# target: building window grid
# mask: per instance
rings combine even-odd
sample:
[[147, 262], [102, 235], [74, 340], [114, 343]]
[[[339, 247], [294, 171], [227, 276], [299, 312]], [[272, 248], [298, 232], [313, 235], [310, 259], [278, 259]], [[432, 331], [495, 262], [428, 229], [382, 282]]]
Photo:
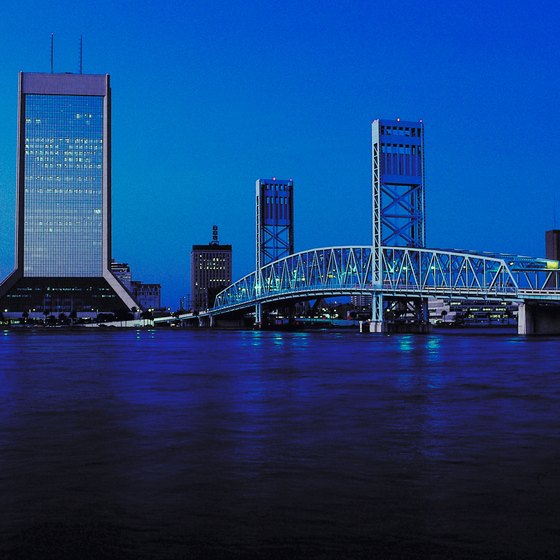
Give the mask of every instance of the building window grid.
[[26, 276], [102, 276], [103, 170], [103, 96], [55, 95], [39, 95], [29, 94], [25, 96], [26, 117], [25, 121], [24, 208], [24, 269]]
[[195, 264], [193, 283], [193, 303], [196, 309], [201, 309], [206, 307], [209, 302], [207, 301], [209, 288], [217, 288], [231, 284], [231, 251], [197, 251], [194, 255], [193, 263]]

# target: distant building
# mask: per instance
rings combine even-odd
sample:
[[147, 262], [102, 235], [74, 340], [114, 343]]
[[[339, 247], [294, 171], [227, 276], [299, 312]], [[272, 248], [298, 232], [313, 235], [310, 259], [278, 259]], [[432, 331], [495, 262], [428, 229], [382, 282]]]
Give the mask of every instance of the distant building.
[[138, 305], [109, 269], [111, 258], [111, 94], [109, 76], [61, 73], [23, 73], [19, 74], [17, 149], [16, 263], [14, 272], [0, 285], [0, 307], [9, 313], [35, 312], [95, 314], [102, 311], [111, 312], [133, 310]]
[[457, 319], [457, 306], [464, 302], [454, 302], [453, 310], [451, 310], [451, 302], [435, 298], [429, 298], [428, 301], [429, 319], [432, 324], [447, 323], [455, 323]]
[[560, 260], [560, 230], [552, 230], [546, 231], [545, 237], [546, 245], [546, 259], [555, 260]]
[[132, 282], [130, 266], [126, 263], [118, 263], [113, 258], [110, 265], [110, 269], [113, 274], [126, 289], [130, 293], [132, 293], [131, 280]]
[[147, 310], [159, 309], [161, 306], [161, 284], [148, 284], [133, 280], [131, 283], [132, 294], [135, 300], [138, 302], [142, 309]]
[[351, 297], [351, 304], [356, 307], [366, 307], [370, 308], [372, 304], [372, 294], [363, 293], [361, 294], [353, 294]]
[[161, 285], [153, 283], [146, 283], [136, 280], [132, 280], [132, 276], [130, 266], [126, 263], [121, 263], [117, 262], [113, 259], [109, 268], [113, 274], [132, 296], [142, 310], [159, 309], [161, 306]]
[[218, 238], [218, 227], [213, 225], [213, 240], [207, 245], [193, 245], [191, 253], [191, 302], [194, 311], [200, 311], [213, 306], [216, 295], [232, 283], [232, 245], [220, 245]]
[[[560, 230], [555, 229], [546, 231], [545, 238], [546, 259], [560, 261]], [[547, 280], [545, 288], [550, 289], [558, 289], [558, 282], [559, 280], [557, 275], [553, 275]]]
[[446, 301], [434, 298], [429, 298], [428, 303], [430, 323], [435, 324], [446, 323], [458, 325], [471, 326], [500, 325], [515, 325], [517, 321], [517, 304], [512, 302], [487, 300], [467, 299], [462, 300]]

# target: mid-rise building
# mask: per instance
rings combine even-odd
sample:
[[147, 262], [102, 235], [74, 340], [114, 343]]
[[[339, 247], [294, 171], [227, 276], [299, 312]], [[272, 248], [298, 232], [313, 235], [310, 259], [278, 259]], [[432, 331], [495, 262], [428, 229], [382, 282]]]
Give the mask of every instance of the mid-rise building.
[[0, 307], [7, 312], [73, 312], [94, 314], [98, 312], [134, 310], [138, 305], [111, 272], [111, 95], [109, 75], [22, 73], [19, 77], [17, 148], [16, 260], [14, 272], [0, 285]]
[[213, 306], [216, 295], [232, 283], [232, 246], [220, 244], [218, 238], [218, 227], [213, 225], [213, 239], [208, 245], [193, 245], [191, 253], [191, 302], [194, 312], [207, 309]]
[[161, 284], [149, 284], [133, 280], [131, 283], [132, 294], [135, 299], [143, 310], [149, 310], [160, 309], [161, 305]]

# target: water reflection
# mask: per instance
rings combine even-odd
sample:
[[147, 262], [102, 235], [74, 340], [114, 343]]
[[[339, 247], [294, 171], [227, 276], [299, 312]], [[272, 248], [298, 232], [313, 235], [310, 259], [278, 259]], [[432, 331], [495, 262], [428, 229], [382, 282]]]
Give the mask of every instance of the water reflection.
[[0, 544], [24, 558], [65, 540], [79, 552], [77, 534], [91, 542], [95, 552], [110, 550], [113, 557], [154, 558], [164, 547], [171, 557], [248, 555], [259, 550], [286, 557], [309, 555], [337, 557], [366, 555], [414, 557], [419, 549], [432, 558], [506, 557], [512, 549], [521, 556], [537, 552], [542, 559], [551, 545], [560, 509], [560, 479], [556, 466], [560, 457], [560, 387], [555, 356], [560, 349], [559, 339], [534, 340], [492, 336], [432, 335], [363, 336], [352, 333], [317, 332], [303, 333], [139, 330], [91, 333], [10, 333], [0, 338], [0, 510], [13, 512], [0, 535]]

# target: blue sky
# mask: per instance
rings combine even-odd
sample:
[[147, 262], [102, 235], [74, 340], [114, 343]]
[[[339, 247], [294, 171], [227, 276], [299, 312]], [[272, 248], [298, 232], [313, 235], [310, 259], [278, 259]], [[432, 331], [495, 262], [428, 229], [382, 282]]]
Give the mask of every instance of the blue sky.
[[79, 35], [84, 37], [84, 73], [110, 73], [113, 93], [113, 256], [130, 263], [135, 279], [162, 284], [164, 304], [174, 307], [189, 290], [190, 245], [210, 241], [212, 224], [220, 225], [220, 242], [234, 244], [234, 277], [250, 272], [254, 265], [254, 202], [256, 178], [293, 178], [295, 187], [295, 250], [332, 245], [371, 243], [371, 195], [370, 122], [376, 118], [422, 119], [425, 125], [426, 163], [427, 241], [430, 247], [463, 248], [544, 256], [544, 230], [560, 226], [560, 114], [558, 103], [560, 56], [560, 8], [556, 2], [476, 1], [437, 2], [313, 1], [114, 1], [50, 3], [20, 0], [3, 2], [0, 42], [3, 63], [0, 72], [0, 275], [4, 277], [13, 269], [17, 72], [50, 70], [50, 33], [55, 32], [55, 71], [77, 71]]

